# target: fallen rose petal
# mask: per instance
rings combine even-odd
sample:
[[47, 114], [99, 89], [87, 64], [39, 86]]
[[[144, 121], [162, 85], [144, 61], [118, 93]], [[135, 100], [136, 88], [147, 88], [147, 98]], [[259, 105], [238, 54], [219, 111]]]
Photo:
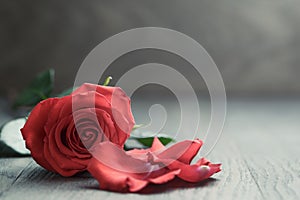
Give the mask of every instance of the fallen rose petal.
[[[99, 181], [101, 189], [123, 192], [128, 191], [134, 192], [139, 190], [146, 186], [149, 182], [158, 183], [162, 183], [174, 178], [175, 175], [179, 173], [178, 169], [172, 172], [164, 168], [159, 169], [158, 165], [152, 165], [149, 163], [131, 156], [127, 155], [125, 151], [111, 142], [104, 142], [99, 144], [96, 148], [92, 150], [95, 157], [92, 158], [88, 166], [88, 171]], [[135, 173], [137, 172], [145, 172], [143, 173]], [[160, 179], [156, 179], [160, 177]]]
[[[212, 164], [210, 163], [209, 163], [206, 165], [200, 165], [200, 166], [196, 164], [192, 165], [189, 165], [176, 160], [172, 162], [166, 167], [169, 168], [171, 170], [177, 169], [181, 169], [180, 174], [179, 172], [178, 177], [188, 182], [199, 182], [208, 178], [215, 173], [219, 172], [220, 170], [220, 164], [217, 164], [213, 167], [209, 166]], [[158, 160], [163, 163], [166, 161], [162, 160]], [[168, 161], [167, 161], [168, 163], [170, 162]]]
[[156, 153], [158, 153], [166, 149], [166, 148], [160, 141], [157, 137], [154, 137], [153, 142], [151, 147], [147, 149], [134, 149], [126, 152], [128, 156], [129, 155], [130, 155], [134, 157], [142, 160], [147, 161], [149, 156], [148, 155], [149, 152]]
[[[193, 141], [186, 140], [173, 145], [173, 146], [158, 154], [152, 154], [151, 156], [152, 162], [163, 164], [171, 170], [180, 169], [181, 171], [178, 175], [178, 177], [186, 181], [191, 182], [198, 182], [208, 178], [215, 173], [219, 172], [221, 164], [213, 164], [204, 158], [202, 158], [194, 164], [190, 166], [190, 163], [196, 155], [200, 149], [203, 143], [201, 140], [197, 139]], [[184, 153], [182, 149], [185, 149]], [[176, 155], [178, 157], [176, 160]], [[179, 154], [182, 153], [182, 155]]]
[[191, 161], [198, 152], [203, 142], [199, 140], [180, 142], [166, 149], [155, 137], [152, 147], [148, 149], [140, 150], [136, 149], [126, 152], [118, 146], [110, 142], [103, 142], [93, 149], [93, 153], [94, 157], [91, 159], [87, 169], [98, 181], [101, 189], [122, 192], [136, 192], [147, 186], [149, 183], [160, 184], [170, 181], [176, 177], [176, 176], [185, 181], [192, 182], [198, 182], [206, 179], [220, 170], [220, 164], [211, 164], [210, 162], [203, 158], [194, 164], [190, 165]]
[[158, 184], [162, 184], [167, 182], [170, 181], [175, 178], [175, 176], [179, 174], [181, 170], [180, 169], [176, 169], [178, 170], [171, 171], [164, 174], [160, 176], [154, 178], [150, 178], [149, 181], [152, 183]]
[[136, 191], [141, 189], [147, 185], [148, 183], [147, 181], [141, 180], [135, 178], [131, 175], [119, 171], [109, 167], [98, 161], [97, 159], [93, 158], [88, 166], [88, 171], [97, 179], [100, 184], [100, 189], [123, 192], [125, 192], [129, 189], [131, 191]]
[[196, 155], [200, 149], [203, 143], [201, 140], [197, 139], [192, 141], [188, 140], [176, 143], [164, 151], [159, 154], [158, 157], [162, 159], [166, 158], [169, 159], [177, 160], [184, 163], [189, 164], [191, 161]]

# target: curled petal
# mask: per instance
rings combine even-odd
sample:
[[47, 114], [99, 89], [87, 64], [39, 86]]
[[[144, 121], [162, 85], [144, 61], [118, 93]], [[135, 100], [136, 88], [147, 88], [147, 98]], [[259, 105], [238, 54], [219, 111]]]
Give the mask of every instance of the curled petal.
[[190, 141], [191, 140], [187, 140], [180, 142], [179, 142], [173, 145], [169, 148], [157, 155], [159, 158], [164, 159], [164, 158], [168, 159], [172, 159], [177, 160], [186, 164], [190, 164], [190, 163], [192, 160], [197, 154], [201, 147], [203, 143], [201, 140], [197, 139], [196, 140]]

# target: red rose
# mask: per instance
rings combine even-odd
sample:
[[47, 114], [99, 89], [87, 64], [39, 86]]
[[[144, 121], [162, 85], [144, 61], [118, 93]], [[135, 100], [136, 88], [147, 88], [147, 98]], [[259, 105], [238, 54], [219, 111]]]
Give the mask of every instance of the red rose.
[[90, 84], [84, 84], [76, 90], [70, 95], [60, 98], [50, 98], [39, 103], [31, 112], [25, 125], [21, 130], [23, 137], [26, 141], [26, 146], [31, 152], [32, 156], [36, 162], [48, 170], [59, 173], [63, 176], [71, 176], [79, 172], [86, 170], [92, 156], [88, 150], [104, 141], [109, 141], [122, 148], [132, 129], [134, 122], [130, 107], [130, 100], [120, 88], [116, 87], [108, 87]]

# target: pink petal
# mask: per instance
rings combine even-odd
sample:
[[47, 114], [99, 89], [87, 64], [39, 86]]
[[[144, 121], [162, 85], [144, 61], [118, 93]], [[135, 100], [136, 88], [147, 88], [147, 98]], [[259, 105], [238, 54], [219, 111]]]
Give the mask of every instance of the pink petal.
[[152, 183], [158, 184], [162, 184], [167, 182], [170, 181], [175, 178], [176, 175], [180, 174], [180, 171], [182, 170], [178, 169], [176, 170], [170, 171], [160, 176], [154, 178], [150, 178], [149, 181]]
[[199, 182], [208, 178], [215, 173], [219, 171], [220, 171], [220, 165], [218, 165], [214, 167], [212, 167], [208, 165], [200, 165], [202, 166], [194, 165], [189, 165], [182, 163], [178, 161], [174, 161], [173, 163], [168, 166], [168, 168], [172, 170], [177, 169], [181, 169], [180, 174], [179, 173], [178, 177], [186, 181], [191, 182]]
[[[103, 86], [94, 84], [84, 83], [83, 85], [78, 88], [74, 91], [73, 92], [71, 96], [75, 96], [78, 94], [83, 94], [87, 92], [96, 93], [96, 94], [100, 94], [105, 97], [105, 98], [110, 104], [110, 109], [118, 126], [122, 131], [126, 133], [130, 133], [134, 124], [134, 119], [132, 115], [130, 104], [130, 99], [123, 90], [119, 87], [115, 87]], [[95, 104], [95, 100], [94, 98], [90, 98], [92, 104]], [[75, 105], [77, 104], [86, 105], [86, 103], [82, 104], [80, 99]], [[119, 114], [121, 113], [122, 115]]]
[[[155, 139], [152, 147], [145, 150], [134, 150], [126, 152], [118, 146], [109, 142], [103, 142], [93, 149], [94, 158], [92, 158], [88, 166], [88, 171], [98, 180], [101, 189], [123, 192], [129, 191], [134, 192], [139, 191], [150, 183], [159, 184], [165, 183], [173, 179], [176, 175], [183, 180], [190, 182], [198, 182], [206, 179], [216, 172], [220, 171], [220, 164], [212, 164], [204, 158], [200, 159], [196, 164], [190, 165], [189, 164], [192, 158], [196, 155], [202, 144], [201, 140], [189, 141], [185, 141], [178, 143], [167, 149], [163, 146], [164, 151], [160, 153], [150, 151], [153, 150], [161, 150], [162, 148], [158, 139]], [[182, 152], [181, 148], [185, 149], [187, 152]], [[176, 161], [176, 156], [178, 156], [178, 152], [180, 152], [178, 159]]]
[[78, 88], [72, 92], [72, 95], [88, 92], [96, 92], [101, 94], [107, 98], [110, 103], [111, 101], [111, 97], [116, 87], [103, 86], [95, 84], [88, 83], [84, 83]]
[[136, 149], [130, 150], [126, 152], [127, 154], [139, 159], [146, 161], [148, 160], [148, 154], [149, 152], [153, 152], [158, 153], [166, 149], [166, 148], [160, 141], [157, 137], [154, 137], [154, 139], [151, 148], [145, 149]]
[[191, 140], [187, 140], [180, 142], [179, 142], [166, 149], [162, 152], [158, 154], [155, 155], [161, 159], [166, 159], [177, 160], [184, 163], [189, 164], [194, 157], [195, 157], [201, 147], [203, 143], [201, 140], [197, 139], [196, 140], [190, 141]]
[[101, 162], [95, 158], [93, 158], [88, 166], [88, 170], [91, 174], [91, 175], [97, 179], [100, 185], [100, 189], [115, 191], [123, 192], [130, 191], [137, 191], [141, 189], [147, 185], [149, 181], [141, 180], [137, 179], [132, 176], [131, 175], [114, 169], [109, 167]]
[[94, 158], [92, 158], [88, 166], [88, 171], [99, 181], [101, 189], [105, 189], [109, 190], [122, 192], [129, 191], [134, 192], [140, 190], [146, 186], [149, 182], [158, 183], [162, 183], [174, 178], [178, 171], [171, 172], [163, 168], [158, 170], [158, 166], [151, 164], [127, 155], [125, 151], [111, 142], [104, 142], [99, 144], [93, 151]]
[[195, 157], [203, 143], [202, 141], [197, 139], [198, 140], [190, 141], [188, 140], [181, 142], [175, 144], [161, 153], [156, 155], [151, 153], [151, 157], [152, 162], [159, 163], [163, 163], [168, 169], [173, 170], [179, 169], [181, 170], [178, 177], [186, 181], [191, 182], [198, 182], [203, 180], [220, 171], [220, 164], [212, 164], [204, 158], [200, 159], [196, 164], [190, 165], [191, 160]]

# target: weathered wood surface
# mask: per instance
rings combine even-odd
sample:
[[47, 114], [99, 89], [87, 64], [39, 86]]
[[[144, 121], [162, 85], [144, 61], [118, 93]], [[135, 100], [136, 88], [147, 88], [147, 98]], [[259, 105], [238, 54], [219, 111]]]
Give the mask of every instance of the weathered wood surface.
[[207, 158], [213, 161], [222, 163], [222, 171], [209, 180], [199, 184], [184, 184], [179, 181], [157, 186], [150, 186], [138, 194], [122, 194], [98, 190], [98, 184], [89, 174], [84, 173], [68, 179], [46, 171], [39, 166], [30, 158], [6, 158], [0, 159], [0, 199], [79, 199], [152, 199], [268, 199], [300, 199], [300, 122], [300, 101], [270, 102], [241, 102], [229, 103], [227, 120], [222, 137], [214, 150]]

